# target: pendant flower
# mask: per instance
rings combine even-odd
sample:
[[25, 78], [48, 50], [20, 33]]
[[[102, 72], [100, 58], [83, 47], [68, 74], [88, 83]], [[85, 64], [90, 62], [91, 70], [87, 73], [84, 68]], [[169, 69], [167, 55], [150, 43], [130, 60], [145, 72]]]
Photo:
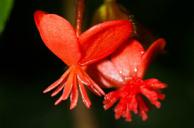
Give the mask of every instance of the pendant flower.
[[115, 118], [118, 119], [121, 117], [125, 118], [126, 121], [131, 121], [131, 112], [138, 114], [142, 117], [142, 120], [146, 120], [148, 118], [147, 115], [148, 109], [149, 111], [148, 104], [142, 99], [146, 98], [155, 106], [160, 109], [161, 103], [157, 100], [163, 100], [166, 96], [159, 91], [167, 86], [167, 85], [154, 78], [143, 80], [144, 74], [151, 60], [155, 54], [162, 51], [166, 43], [164, 39], [158, 39], [145, 51], [141, 44], [135, 39], [131, 39], [128, 44], [125, 44], [111, 56], [110, 60], [105, 60], [99, 63], [96, 67], [98, 71], [98, 80], [102, 82], [104, 86], [109, 88], [111, 87], [115, 87], [118, 89], [113, 91], [106, 94], [103, 102], [105, 111], [106, 110], [113, 106], [117, 101], [118, 103], [114, 109], [115, 114]]
[[101, 96], [105, 94], [103, 90], [95, 83], [85, 71], [87, 66], [102, 59], [111, 54], [114, 50], [131, 36], [133, 30], [131, 21], [125, 20], [121, 20], [105, 22], [94, 26], [79, 36], [77, 36], [75, 30], [68, 21], [61, 17], [55, 14], [47, 14], [41, 11], [36, 11], [34, 15], [35, 22], [41, 37], [46, 46], [59, 58], [66, 64], [69, 66], [68, 70], [56, 81], [43, 91], [45, 93], [54, 90], [51, 96], [55, 96], [62, 91], [62, 93], [58, 100], [55, 103], [55, 105], [59, 104], [62, 101], [66, 100], [70, 95], [70, 102], [71, 100], [70, 109], [76, 108], [79, 93], [78, 90], [79, 87], [83, 102], [88, 109], [91, 105], [90, 99], [89, 99], [85, 89], [84, 85], [88, 87], [92, 92], [99, 96]]

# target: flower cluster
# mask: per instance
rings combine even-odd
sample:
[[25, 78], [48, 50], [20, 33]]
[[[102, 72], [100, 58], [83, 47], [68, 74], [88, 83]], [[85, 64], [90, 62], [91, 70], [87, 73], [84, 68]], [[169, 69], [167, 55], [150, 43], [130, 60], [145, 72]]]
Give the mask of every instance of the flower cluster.
[[[70, 109], [76, 108], [79, 93], [81, 94], [82, 100], [86, 107], [90, 109], [91, 103], [86, 91], [85, 86], [96, 95], [100, 96], [104, 96], [104, 109], [108, 109], [118, 102], [114, 110], [116, 119], [122, 117], [126, 119], [126, 121], [131, 121], [131, 112], [138, 114], [145, 120], [147, 119], [147, 112], [149, 109], [147, 103], [143, 99], [143, 97], [147, 98], [152, 104], [159, 108], [160, 104], [159, 100], [163, 100], [165, 96], [160, 91], [167, 86], [155, 78], [144, 80], [143, 78], [146, 70], [151, 60], [155, 54], [163, 50], [166, 43], [164, 39], [158, 39], [145, 51], [141, 43], [134, 39], [133, 34], [134, 30], [132, 21], [128, 20], [117, 20], [107, 21], [96, 25], [79, 35], [77, 35], [75, 30], [69, 22], [63, 18], [55, 14], [50, 14], [40, 11], [36, 11], [34, 15], [35, 22], [41, 37], [46, 46], [60, 59], [69, 67], [60, 78], [43, 91], [45, 93], [53, 91], [51, 96], [55, 96], [60, 93], [62, 93], [61, 95], [55, 103], [55, 106], [70, 97]], [[114, 88], [115, 90], [105, 94], [102, 88]]]

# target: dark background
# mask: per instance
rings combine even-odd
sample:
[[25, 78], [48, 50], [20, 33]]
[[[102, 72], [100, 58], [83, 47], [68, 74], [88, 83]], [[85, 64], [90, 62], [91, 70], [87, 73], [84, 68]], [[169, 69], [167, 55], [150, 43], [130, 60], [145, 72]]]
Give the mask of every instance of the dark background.
[[[29, 0], [23, 1], [19, 0], [15, 0], [13, 9], [4, 31], [0, 37], [0, 128], [63, 128], [67, 128], [76, 127], [75, 124], [76, 123], [74, 115], [76, 110], [72, 111], [68, 110], [69, 101], [66, 102], [56, 107], [53, 105], [54, 99], [42, 94], [42, 90], [60, 76], [64, 72], [65, 65], [45, 47], [40, 38], [34, 23], [33, 16], [33, 12], [38, 9], [39, 9], [62, 15], [64, 12], [64, 0]], [[194, 5], [191, 0], [120, 0], [119, 2], [123, 4], [135, 17], [135, 19], [151, 30], [156, 36], [164, 37], [167, 41], [166, 54], [157, 58], [148, 71], [147, 77], [156, 77], [168, 84], [168, 88], [164, 91], [167, 97], [162, 103], [162, 107], [160, 110], [154, 109], [149, 112], [149, 120], [143, 123], [138, 116], [134, 116], [133, 122], [127, 123], [123, 120], [114, 120], [113, 111], [111, 110], [105, 112], [101, 107], [102, 98], [96, 98], [91, 95], [93, 103], [92, 109], [90, 111], [95, 120], [95, 127], [104, 128], [110, 127], [113, 128], [128, 128], [132, 127], [141, 128], [145, 127], [146, 128], [171, 128], [194, 127], [193, 121], [194, 105], [194, 30]], [[87, 0], [86, 10], [88, 18], [103, 1], [98, 0]], [[84, 118], [84, 115], [80, 115], [80, 118]]]

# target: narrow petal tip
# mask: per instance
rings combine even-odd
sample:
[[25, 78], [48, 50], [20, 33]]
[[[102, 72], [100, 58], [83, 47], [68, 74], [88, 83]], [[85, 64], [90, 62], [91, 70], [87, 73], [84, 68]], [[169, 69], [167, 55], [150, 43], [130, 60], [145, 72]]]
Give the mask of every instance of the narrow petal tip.
[[90, 103], [86, 103], [86, 106], [89, 110], [91, 108], [92, 104]]
[[50, 89], [46, 88], [48, 89], [43, 90], [43, 92], [44, 94], [50, 91]]
[[62, 98], [62, 97], [60, 97], [54, 104], [56, 107], [60, 102], [61, 104]]
[[38, 26], [41, 20], [41, 19], [46, 13], [40, 10], [38, 10], [34, 12], [34, 17], [36, 25]]
[[69, 109], [72, 110], [78, 105], [76, 104], [71, 104]]

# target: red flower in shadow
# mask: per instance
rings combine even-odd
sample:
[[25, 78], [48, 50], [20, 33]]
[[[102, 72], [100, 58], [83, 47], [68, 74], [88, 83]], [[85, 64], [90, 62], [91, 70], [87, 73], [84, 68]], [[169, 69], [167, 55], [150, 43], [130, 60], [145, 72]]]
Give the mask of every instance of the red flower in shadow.
[[121, 20], [105, 22], [94, 26], [79, 36], [77, 38], [75, 30], [68, 21], [61, 17], [55, 14], [47, 14], [41, 11], [36, 11], [34, 15], [36, 25], [39, 31], [41, 37], [46, 46], [59, 58], [66, 64], [69, 66], [69, 69], [55, 82], [43, 91], [46, 93], [54, 89], [55, 89], [51, 96], [55, 96], [62, 91], [62, 95], [60, 97], [55, 103], [55, 105], [59, 104], [62, 101], [66, 100], [70, 95], [71, 104], [69, 109], [73, 109], [77, 104], [78, 98], [79, 91], [78, 93], [78, 88], [79, 88], [83, 101], [87, 108], [91, 107], [91, 103], [85, 90], [84, 85], [85, 85], [94, 93], [99, 96], [105, 95], [103, 91], [88, 75], [85, 71], [88, 65], [100, 60], [109, 55], [122, 43], [129, 38], [132, 33], [132, 23], [127, 20]]
[[163, 100], [165, 96], [159, 91], [167, 86], [158, 80], [154, 78], [143, 80], [144, 74], [151, 60], [156, 53], [162, 51], [166, 43], [164, 39], [158, 39], [145, 51], [141, 44], [135, 39], [131, 39], [128, 44], [125, 44], [119, 49], [111, 56], [110, 60], [104, 60], [96, 65], [98, 66], [94, 67], [97, 68], [97, 72], [94, 74], [99, 82], [101, 81], [105, 87], [116, 87], [117, 89], [105, 95], [103, 103], [106, 110], [112, 107], [118, 100], [118, 103], [114, 109], [115, 114], [115, 118], [118, 119], [122, 117], [126, 119], [126, 121], [131, 121], [131, 116], [130, 112], [135, 112], [133, 113], [138, 114], [142, 117], [142, 121], [147, 119], [148, 104], [143, 100], [143, 97], [147, 98], [150, 102], [158, 108], [160, 108], [160, 102], [157, 100]]

